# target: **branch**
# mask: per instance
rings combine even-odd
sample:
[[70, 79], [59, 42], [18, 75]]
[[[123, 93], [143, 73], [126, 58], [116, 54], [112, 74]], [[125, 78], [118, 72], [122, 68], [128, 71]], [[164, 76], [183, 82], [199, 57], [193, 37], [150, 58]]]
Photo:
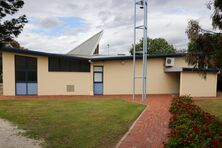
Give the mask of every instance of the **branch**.
[[218, 32], [216, 32], [204, 29], [200, 28], [200, 31], [203, 33], [216, 34], [220, 33]]

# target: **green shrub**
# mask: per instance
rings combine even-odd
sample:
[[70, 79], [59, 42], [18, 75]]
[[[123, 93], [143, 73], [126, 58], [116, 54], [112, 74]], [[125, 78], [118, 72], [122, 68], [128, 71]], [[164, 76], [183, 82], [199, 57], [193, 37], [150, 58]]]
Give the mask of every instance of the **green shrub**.
[[172, 148], [193, 147], [197, 148], [201, 147], [206, 148], [204, 147], [221, 148], [222, 146], [222, 125], [216, 117], [208, 113], [203, 111], [199, 106], [193, 104], [192, 98], [189, 96], [185, 96], [181, 97], [177, 97], [173, 99], [170, 109], [172, 116], [170, 119], [169, 127], [171, 128], [171, 132], [168, 134], [169, 138], [166, 144], [165, 145], [166, 148]]

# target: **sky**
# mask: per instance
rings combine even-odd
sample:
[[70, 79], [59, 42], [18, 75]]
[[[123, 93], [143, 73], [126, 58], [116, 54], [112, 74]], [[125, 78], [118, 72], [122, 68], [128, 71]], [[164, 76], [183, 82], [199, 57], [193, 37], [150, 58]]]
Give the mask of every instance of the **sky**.
[[[24, 14], [26, 15], [29, 21], [22, 32], [17, 39], [22, 46], [31, 50], [59, 53], [66, 53], [71, 50], [90, 37], [100, 31], [104, 29], [104, 34], [101, 40], [100, 45], [102, 54], [128, 54], [133, 42], [133, 14], [134, 0], [24, 0], [25, 4], [23, 8], [18, 12], [17, 16]], [[186, 31], [188, 21], [192, 19], [199, 21], [201, 26], [206, 29], [212, 29], [211, 20], [212, 12], [205, 7], [208, 0], [187, 0], [183, 1], [179, 0], [149, 0], [148, 13], [148, 36], [151, 38], [164, 38], [178, 50], [186, 49], [188, 41], [185, 31]], [[143, 16], [141, 12], [138, 12], [138, 25], [143, 20]], [[137, 36], [137, 40], [142, 37], [142, 32], [139, 32]], [[109, 52], [107, 46], [109, 43]]]

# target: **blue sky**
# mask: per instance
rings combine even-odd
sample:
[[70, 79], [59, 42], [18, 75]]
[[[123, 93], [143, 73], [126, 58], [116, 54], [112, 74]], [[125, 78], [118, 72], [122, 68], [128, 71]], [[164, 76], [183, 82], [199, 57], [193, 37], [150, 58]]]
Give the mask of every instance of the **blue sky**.
[[[125, 0], [109, 0], [111, 1], [103, 0], [83, 0], [79, 1], [73, 0], [24, 0], [25, 4], [19, 13], [21, 15], [26, 14], [30, 22], [25, 26], [24, 30], [17, 40], [25, 47], [30, 49], [50, 52], [65, 53], [77, 46], [82, 42], [103, 29], [104, 33], [101, 43], [101, 50], [103, 54], [107, 54], [107, 44], [110, 44], [110, 53], [114, 54], [123, 53], [129, 53], [129, 49], [133, 42], [133, 1]], [[175, 46], [178, 50], [187, 48], [187, 36], [185, 32], [187, 24], [190, 19], [198, 20], [205, 29], [212, 29], [211, 24], [211, 16], [212, 12], [206, 8], [206, 4], [207, 0], [188, 0], [184, 1], [176, 0], [149, 0], [148, 23], [148, 36], [152, 38], [157, 38], [162, 37]], [[138, 22], [142, 21], [142, 16], [140, 13]], [[141, 32], [137, 39], [141, 38]]]
[[[51, 26], [47, 27], [47, 23], [48, 22], [40, 22], [42, 21], [36, 18], [31, 18], [33, 17], [29, 18], [29, 23], [32, 24], [36, 24], [41, 26], [37, 28], [30, 29], [30, 32], [36, 33], [44, 35], [55, 36], [59, 36], [65, 33], [66, 30], [70, 30], [74, 28], [84, 28], [86, 24], [85, 25], [84, 20], [78, 17], [55, 17], [56, 21], [57, 19], [57, 24], [51, 24]], [[46, 23], [46, 24], [42, 24], [42, 23]]]

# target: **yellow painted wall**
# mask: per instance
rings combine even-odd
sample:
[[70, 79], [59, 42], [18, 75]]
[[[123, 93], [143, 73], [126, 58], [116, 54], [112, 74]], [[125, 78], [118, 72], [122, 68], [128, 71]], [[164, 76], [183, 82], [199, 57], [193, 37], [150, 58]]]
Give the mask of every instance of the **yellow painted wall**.
[[177, 68], [184, 67], [188, 67], [192, 68], [192, 66], [187, 64], [189, 63], [186, 62], [186, 57], [176, 57], [175, 59], [175, 63], [174, 67]]
[[2, 52], [2, 61], [3, 77], [3, 95], [7, 95], [14, 96], [15, 94], [15, 67], [14, 58], [14, 54], [6, 52]]
[[[121, 94], [131, 94], [132, 92], [132, 80], [133, 76], [132, 75], [133, 71], [132, 62], [131, 60], [124, 61], [119, 60], [117, 61], [94, 62], [93, 65], [96, 66], [104, 66], [104, 95]], [[148, 59], [148, 75], [147, 82], [148, 86], [147, 88], [148, 94], [179, 94], [179, 87], [180, 75], [176, 73], [166, 73], [164, 72], [164, 68], [165, 58], [154, 58], [152, 59]], [[136, 92], [137, 94], [141, 94], [142, 90], [142, 80], [137, 78], [136, 83]], [[137, 77], [142, 76], [142, 60], [140, 60], [137, 64]]]
[[[93, 66], [104, 66], [104, 95], [125, 94], [132, 94], [132, 71], [133, 69], [131, 60], [124, 60], [92, 62], [91, 67], [91, 72], [87, 73], [79, 72], [48, 72], [48, 58], [41, 56], [30, 56], [33, 57], [37, 57], [38, 65], [38, 95], [93, 95]], [[216, 84], [217, 78], [216, 74], [208, 74], [207, 80], [202, 80], [197, 73], [177, 73], [168, 73], [164, 72], [165, 58], [153, 58], [148, 60], [148, 76], [147, 81], [148, 85], [147, 89], [148, 94], [182, 94], [180, 95], [190, 94], [193, 96], [216, 96]], [[3, 62], [3, 94], [7, 96], [15, 96], [15, 72], [14, 53], [3, 52], [2, 58]], [[175, 67], [188, 67], [183, 57], [175, 58]], [[142, 84], [142, 80], [137, 78], [136, 83], [136, 93], [141, 94], [142, 90], [141, 88]], [[137, 76], [142, 76], [142, 59], [137, 64]], [[66, 87], [68, 85], [75, 85], [75, 92], [67, 92]]]
[[[38, 60], [38, 94], [41, 95], [90, 95], [92, 85], [91, 81], [91, 73], [89, 72], [48, 72], [48, 58], [46, 57], [39, 57]], [[74, 85], [75, 89], [75, 91], [73, 92], [67, 92], [66, 87], [68, 85]]]
[[[19, 54], [16, 55], [35, 57], [37, 58], [38, 67], [38, 95], [88, 95], [92, 94], [92, 74], [89, 72], [83, 73], [85, 72], [48, 72], [48, 59], [47, 57], [39, 56], [34, 56]], [[7, 96], [14, 96], [15, 94], [15, 59], [14, 60], [15, 54], [13, 53], [5, 52], [4, 51], [2, 56], [3, 58], [3, 94]], [[67, 92], [66, 86], [68, 85], [74, 85], [76, 91], [72, 92]]]
[[217, 87], [217, 74], [215, 73], [208, 73], [206, 79], [202, 78], [199, 73], [189, 72], [181, 72], [180, 83], [180, 95], [190, 95], [196, 97], [216, 97]]

